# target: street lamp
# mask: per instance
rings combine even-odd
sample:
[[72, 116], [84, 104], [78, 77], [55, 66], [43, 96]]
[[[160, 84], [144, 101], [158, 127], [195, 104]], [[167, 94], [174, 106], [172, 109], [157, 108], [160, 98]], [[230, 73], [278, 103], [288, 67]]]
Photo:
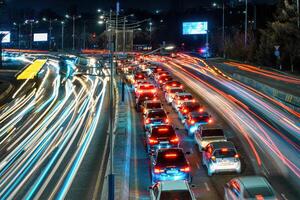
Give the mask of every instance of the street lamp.
[[169, 45], [165, 46], [167, 45], [162, 45], [161, 47], [154, 50], [150, 52], [142, 54], [143, 55], [150, 55], [155, 53], [161, 50], [165, 50], [170, 51], [175, 49], [175, 46], [173, 45]]
[[33, 24], [37, 24], [40, 22], [37, 20], [32, 19], [30, 20], [25, 20], [25, 24], [30, 24], [30, 49], [32, 49], [33, 34]]
[[53, 21], [57, 21], [57, 19], [51, 19], [51, 17], [48, 21], [48, 19], [44, 17], [41, 19], [46, 22], [49, 21], [49, 50], [51, 50], [52, 46], [51, 43], [52, 45], [52, 23]]
[[81, 15], [76, 15], [78, 16], [74, 15], [71, 16], [69, 15], [68, 14], [64, 16], [69, 19], [71, 18], [73, 22], [73, 27], [72, 42], [72, 50], [75, 50], [75, 20], [81, 18]]
[[21, 42], [20, 44], [21, 32], [21, 23], [18, 23], [14, 22], [13, 24], [14, 26], [18, 26], [18, 47], [20, 53], [20, 46]]
[[61, 21], [61, 50], [65, 49], [64, 48], [64, 30], [65, 22], [63, 21]]

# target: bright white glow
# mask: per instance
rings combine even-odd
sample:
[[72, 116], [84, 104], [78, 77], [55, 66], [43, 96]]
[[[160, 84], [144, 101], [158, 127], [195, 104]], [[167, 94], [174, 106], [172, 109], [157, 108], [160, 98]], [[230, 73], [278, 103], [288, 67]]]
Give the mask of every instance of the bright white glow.
[[35, 32], [33, 41], [36, 42], [48, 41], [48, 33], [36, 33]]
[[206, 22], [183, 22], [183, 35], [192, 35], [203, 34], [207, 34], [208, 27], [208, 23]]
[[5, 35], [3, 39], [2, 38], [2, 43], [10, 43], [11, 41], [11, 35], [10, 31], [0, 31], [0, 34], [4, 34]]

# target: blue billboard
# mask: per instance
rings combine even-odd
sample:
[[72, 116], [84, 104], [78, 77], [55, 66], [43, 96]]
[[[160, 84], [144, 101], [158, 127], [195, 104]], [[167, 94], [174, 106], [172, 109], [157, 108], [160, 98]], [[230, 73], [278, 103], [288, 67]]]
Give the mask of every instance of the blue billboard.
[[207, 22], [183, 22], [183, 35], [192, 35], [203, 34], [207, 34], [208, 24]]

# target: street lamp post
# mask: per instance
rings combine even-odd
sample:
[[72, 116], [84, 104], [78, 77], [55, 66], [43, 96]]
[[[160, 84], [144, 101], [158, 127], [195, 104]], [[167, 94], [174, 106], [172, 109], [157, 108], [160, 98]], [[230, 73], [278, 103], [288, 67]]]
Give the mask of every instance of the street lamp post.
[[150, 20], [149, 25], [149, 38], [150, 36], [149, 40], [150, 46], [152, 49], [152, 26], [153, 24]]
[[126, 40], [125, 42], [126, 36], [126, 31], [125, 33], [126, 25], [126, 17], [124, 17], [123, 26], [123, 54], [125, 54], [125, 50]]
[[247, 45], [247, 39], [248, 25], [248, 0], [245, 0], [245, 32], [244, 37], [245, 35], [244, 42], [245, 48]]
[[297, 24], [299, 29], [300, 27], [300, 15], [299, 11], [300, 7], [299, 9], [300, 4], [299, 6], [299, 0], [297, 0]]
[[225, 58], [225, 4], [224, 0], [223, 0], [222, 9], [223, 13], [222, 14], [222, 37], [223, 51], [223, 58]]
[[83, 34], [83, 49], [87, 48], [86, 47], [86, 21], [84, 21]]
[[20, 43], [21, 33], [21, 23], [18, 23], [18, 24], [14, 22], [13, 24], [14, 26], [18, 26], [18, 49], [20, 53], [20, 47], [21, 41]]
[[72, 31], [73, 32], [72, 35], [72, 49], [74, 52], [75, 48], [75, 20], [82, 17], [80, 16], [82, 15], [75, 16], [77, 15], [72, 15], [72, 17], [67, 14], [65, 17], [69, 19], [70, 18], [72, 18], [72, 22], [73, 26]]
[[64, 47], [64, 21], [61, 21], [61, 48], [63, 51]]

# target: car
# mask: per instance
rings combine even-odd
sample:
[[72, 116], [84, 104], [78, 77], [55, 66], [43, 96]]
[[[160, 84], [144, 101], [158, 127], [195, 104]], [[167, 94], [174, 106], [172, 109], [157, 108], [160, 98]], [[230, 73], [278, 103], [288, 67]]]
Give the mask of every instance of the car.
[[164, 181], [156, 183], [148, 189], [150, 189], [150, 199], [153, 200], [163, 200], [167, 199], [186, 200], [196, 200], [196, 199], [187, 181], [183, 180], [179, 180], [175, 181]]
[[156, 125], [169, 124], [169, 120], [166, 113], [164, 109], [160, 108], [158, 109], [152, 109], [145, 113], [144, 118], [144, 126], [145, 130], [148, 130], [151, 126]]
[[164, 91], [165, 91], [170, 87], [180, 87], [182, 90], [184, 88], [182, 84], [178, 81], [174, 80], [170, 81], [169, 81], [163, 84], [162, 89]]
[[146, 142], [147, 150], [149, 153], [154, 152], [158, 149], [165, 148], [169, 148], [178, 147], [179, 143], [179, 139], [174, 129], [171, 125], [157, 125], [155, 126], [151, 126], [149, 130], [150, 131], [146, 131]]
[[164, 69], [160, 67], [158, 67], [156, 68], [151, 70], [151, 73], [150, 78], [151, 76], [154, 80], [155, 75], [160, 72], [164, 71]]
[[229, 141], [224, 141], [220, 142], [213, 142], [209, 144], [203, 149], [202, 154], [202, 162], [203, 166], [206, 166], [207, 170], [208, 176], [211, 176], [216, 173], [225, 172], [232, 172], [241, 173], [241, 162], [239, 158], [239, 155], [233, 143]]
[[194, 134], [194, 140], [199, 149], [200, 152], [209, 144], [213, 142], [216, 142], [227, 141], [227, 138], [225, 137], [223, 129], [218, 127], [212, 127], [205, 125], [203, 126], [198, 126], [198, 127]]
[[148, 80], [143, 79], [135, 81], [133, 85], [135, 93], [137, 91], [137, 87], [140, 85], [145, 84], [151, 84]]
[[152, 156], [151, 157], [151, 173], [152, 183], [156, 183], [160, 181], [179, 180], [185, 180], [189, 182], [191, 182], [191, 178], [190, 171], [191, 171], [189, 163], [186, 158], [182, 148], [165, 148], [164, 149], [160, 149], [156, 151], [156, 153]]
[[135, 83], [139, 80], [145, 80], [146, 78], [145, 74], [138, 72], [134, 74], [133, 83]]
[[178, 87], [169, 87], [165, 92], [165, 98], [168, 104], [171, 104], [175, 95], [177, 94], [175, 93], [183, 93], [184, 91], [182, 88]]
[[171, 76], [161, 76], [157, 81], [156, 83], [158, 87], [160, 87], [166, 82], [173, 80], [173, 77]]
[[246, 176], [244, 177], [239, 177], [232, 179], [225, 185], [224, 190], [225, 194], [224, 195], [224, 199], [227, 200], [276, 200], [278, 199], [273, 188], [268, 181], [264, 177], [260, 176]]
[[146, 93], [149, 92], [156, 94], [157, 92], [157, 91], [154, 85], [152, 84], [146, 83], [142, 83], [138, 85], [136, 89], [135, 94], [138, 95], [138, 94], [146, 92]]
[[170, 76], [169, 72], [165, 71], [161, 71], [157, 73], [154, 75], [154, 79], [157, 83], [159, 79], [165, 76]]
[[147, 70], [147, 75], [150, 76], [151, 76], [152, 72], [156, 69], [158, 68], [158, 67], [154, 65], [149, 65], [151, 66], [147, 67], [146, 72]]
[[185, 92], [181, 93], [177, 93], [174, 97], [172, 102], [172, 106], [177, 112], [179, 109], [180, 105], [184, 102], [190, 102], [188, 101], [192, 102], [195, 101], [195, 100], [192, 95], [192, 94]]
[[139, 93], [136, 97], [136, 108], [139, 113], [141, 110], [141, 105], [143, 105], [144, 101], [151, 100], [155, 100], [156, 98], [155, 93], [149, 92], [145, 92], [143, 93]]
[[185, 121], [188, 114], [188, 113], [197, 111], [201, 113], [205, 110], [204, 109], [203, 106], [198, 103], [199, 102], [193, 101], [189, 101], [181, 103], [180, 107], [178, 111], [178, 117], [183, 124], [184, 124]]
[[190, 112], [186, 117], [186, 119], [184, 123], [184, 126], [187, 131], [189, 136], [192, 136], [197, 129], [199, 125], [204, 125], [212, 122], [211, 116], [206, 112], [202, 112], [194, 111], [195, 112]]
[[142, 106], [143, 115], [145, 115], [148, 111], [149, 110], [163, 108], [163, 105], [160, 100], [150, 100], [148, 101], [144, 101], [144, 104]]

